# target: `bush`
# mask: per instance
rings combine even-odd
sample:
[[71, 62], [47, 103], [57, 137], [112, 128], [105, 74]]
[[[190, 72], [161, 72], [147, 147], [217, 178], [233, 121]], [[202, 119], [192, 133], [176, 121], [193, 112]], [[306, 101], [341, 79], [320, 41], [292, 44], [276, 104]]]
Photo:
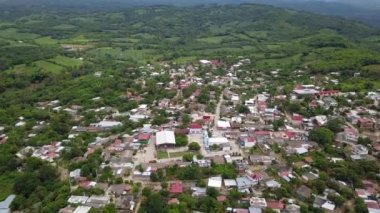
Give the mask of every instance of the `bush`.
[[187, 136], [186, 136], [178, 135], [180, 136], [176, 136], [175, 141], [176, 139], [176, 146], [186, 146], [188, 144], [188, 140]]
[[189, 153], [187, 153], [183, 155], [183, 161], [190, 162], [193, 160], [193, 154]]
[[194, 142], [190, 143], [188, 147], [189, 147], [189, 150], [194, 151], [199, 151], [201, 147], [200, 146], [197, 142]]

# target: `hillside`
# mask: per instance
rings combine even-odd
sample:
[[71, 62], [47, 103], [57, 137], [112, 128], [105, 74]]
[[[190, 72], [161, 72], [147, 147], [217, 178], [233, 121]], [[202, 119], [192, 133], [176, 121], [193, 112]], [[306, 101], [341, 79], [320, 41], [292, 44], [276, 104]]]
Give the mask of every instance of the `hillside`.
[[[373, 101], [366, 98], [366, 92], [380, 90], [380, 33], [372, 27], [353, 21], [257, 4], [219, 6], [215, 5], [189, 7], [159, 6], [119, 8], [45, 7], [0, 7], [0, 201], [14, 192], [17, 196], [10, 208], [30, 212], [57, 212], [68, 204], [68, 197], [72, 195], [109, 195], [108, 185], [121, 184], [121, 195], [125, 192], [141, 202], [141, 213], [151, 209], [166, 212], [167, 202], [160, 198], [168, 192], [163, 189], [160, 195], [141, 189], [145, 186], [134, 179], [134, 172], [145, 173], [142, 164], [155, 163], [160, 159], [180, 161], [191, 161], [201, 148], [207, 156], [211, 148], [201, 141], [188, 150], [187, 144], [199, 139], [206, 132], [199, 123], [196, 128], [200, 137], [188, 139], [186, 135], [171, 134], [170, 145], [181, 146], [182, 150], [169, 153], [166, 149], [158, 150], [154, 143], [147, 141], [147, 135], [168, 127], [185, 131], [195, 115], [209, 124], [208, 131], [220, 132], [213, 137], [224, 134], [209, 118], [240, 117], [254, 124], [253, 130], [259, 123], [261, 133], [270, 134], [267, 129], [279, 130], [288, 125], [288, 113], [308, 117], [323, 116], [334, 117], [346, 107], [371, 107]], [[361, 180], [376, 180], [377, 164], [349, 160], [350, 152], [332, 144], [335, 132], [318, 126], [310, 139], [317, 142], [312, 155], [323, 179], [310, 183], [314, 191], [322, 195], [326, 181], [337, 177], [360, 188]], [[172, 166], [165, 172], [144, 179], [150, 185], [149, 179], [166, 189], [169, 182], [158, 183], [165, 173], [171, 182], [178, 179], [196, 181], [197, 185], [205, 185], [210, 175], [222, 175], [229, 179], [238, 177], [233, 164], [213, 165], [201, 169], [188, 162], [191, 166]], [[175, 212], [199, 211], [206, 212], [221, 212], [228, 207], [215, 199], [219, 191], [207, 190], [207, 196], [199, 200], [186, 193], [180, 202], [193, 204]], [[351, 95], [338, 98], [340, 108], [311, 106], [311, 97], [307, 96], [294, 103], [289, 100], [298, 84], [304, 84], [300, 93], [317, 94], [347, 92]], [[264, 104], [255, 104], [271, 109], [272, 113], [260, 113], [274, 117], [268, 123], [260, 117], [252, 116], [244, 100], [258, 100], [259, 95]], [[281, 180], [286, 185], [275, 192], [277, 200], [294, 197], [294, 188], [304, 182]], [[270, 145], [280, 158], [278, 165], [293, 165], [294, 161], [303, 162], [305, 157], [283, 154], [282, 147]], [[232, 142], [231, 154], [255, 154], [263, 152], [255, 148], [243, 152], [238, 144]], [[243, 195], [235, 190], [224, 199], [230, 199], [233, 207], [243, 207], [238, 201]], [[106, 197], [105, 209], [90, 212], [117, 212], [113, 198]], [[330, 171], [330, 157], [345, 157], [339, 169]], [[351, 205], [355, 195], [352, 189], [343, 194]], [[105, 190], [94, 187], [93, 181], [106, 184]], [[274, 166], [267, 171], [270, 176], [278, 177]], [[66, 176], [73, 171], [77, 180], [68, 181]], [[275, 120], [278, 105], [282, 120]], [[129, 167], [121, 175], [118, 165]], [[298, 138], [307, 140], [309, 129]], [[332, 122], [331, 127], [338, 132], [342, 129]], [[271, 191], [265, 191], [264, 196], [273, 199]], [[363, 208], [362, 200], [355, 201], [355, 205]], [[139, 138], [138, 150], [131, 146]], [[211, 153], [218, 150], [218, 144], [213, 144]], [[303, 169], [293, 169], [302, 177]], [[236, 131], [249, 130], [236, 125]], [[236, 103], [227, 99], [238, 96]], [[159, 205], [148, 200], [159, 200]], [[320, 125], [309, 120], [310, 125]], [[283, 141], [283, 131], [278, 138]], [[108, 165], [116, 165], [115, 170]], [[315, 212], [310, 202], [310, 210]]]

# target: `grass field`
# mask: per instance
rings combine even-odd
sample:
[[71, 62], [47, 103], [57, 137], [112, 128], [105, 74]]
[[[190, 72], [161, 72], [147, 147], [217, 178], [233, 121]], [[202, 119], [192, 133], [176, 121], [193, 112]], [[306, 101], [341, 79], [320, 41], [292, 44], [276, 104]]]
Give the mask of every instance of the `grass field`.
[[133, 60], [138, 62], [141, 63], [146, 63], [148, 59], [149, 60], [155, 60], [155, 57], [158, 57], [158, 55], [151, 51], [153, 50], [136, 50], [132, 49], [123, 51], [123, 50], [119, 48], [103, 47], [101, 48], [100, 48], [88, 51], [87, 53], [90, 57], [97, 58], [104, 58], [111, 57], [111, 58], [123, 61]]
[[54, 58], [49, 60], [49, 62], [56, 63], [54, 64], [60, 65], [66, 67], [78, 67], [82, 65], [84, 63], [81, 60], [67, 57], [63, 56], [57, 56]]
[[24, 33], [18, 32], [18, 30], [14, 28], [7, 28], [9, 29], [0, 30], [0, 37], [5, 38], [11, 39], [14, 40], [31, 40], [35, 39], [39, 37], [39, 35], [31, 33]]
[[54, 39], [53, 39], [50, 37], [41, 37], [36, 39], [35, 38], [35, 43], [39, 44], [40, 45], [53, 45], [58, 43], [58, 41]]
[[14, 178], [10, 176], [0, 176], [0, 201], [3, 201], [7, 196], [11, 194], [14, 183]]
[[176, 152], [170, 153], [170, 157], [172, 158], [181, 157], [186, 154], [191, 154], [196, 155], [200, 153], [196, 152], [186, 151], [184, 152]]
[[64, 40], [59, 41], [62, 43], [69, 44], [80, 44], [85, 45], [93, 41], [87, 38], [83, 35], [78, 35], [78, 36]]
[[34, 64], [38, 67], [44, 70], [49, 72], [56, 73], [62, 71], [64, 68], [63, 67], [53, 63], [46, 61], [44, 61], [40, 60], [42, 61], [37, 61], [32, 64]]
[[159, 150], [157, 150], [157, 159], [164, 159], [169, 157], [167, 151]]
[[10, 73], [21, 74], [32, 74], [32, 73], [37, 71], [38, 69], [38, 67], [27, 66], [24, 64], [20, 64], [22, 65], [17, 65], [3, 72], [10, 74]]
[[214, 37], [209, 37], [201, 38], [197, 39], [197, 41], [209, 43], [214, 44], [220, 44], [223, 40], [230, 39], [231, 39], [231, 36], [212, 36]]
[[68, 24], [63, 24], [55, 26], [54, 25], [53, 29], [58, 30], [71, 30], [77, 28], [76, 26]]

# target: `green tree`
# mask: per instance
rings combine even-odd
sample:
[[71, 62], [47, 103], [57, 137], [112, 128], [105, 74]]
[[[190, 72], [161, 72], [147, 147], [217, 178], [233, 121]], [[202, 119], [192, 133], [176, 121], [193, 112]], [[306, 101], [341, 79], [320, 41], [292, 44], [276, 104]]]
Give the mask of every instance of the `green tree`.
[[175, 137], [176, 142], [176, 146], [187, 146], [188, 142], [188, 140], [187, 136], [179, 135]]
[[337, 133], [341, 131], [342, 131], [342, 122], [340, 120], [336, 119], [331, 119], [333, 120], [329, 120], [326, 125], [326, 127], [330, 130], [335, 133]]
[[193, 154], [189, 153], [187, 153], [182, 156], [183, 160], [183, 161], [190, 162], [193, 160]]
[[197, 142], [191, 142], [188, 147], [190, 149], [188, 150], [195, 151], [199, 151], [201, 147], [200, 146]]
[[331, 130], [330, 130], [326, 128], [322, 127], [320, 128], [316, 128], [310, 131], [309, 139], [318, 143], [326, 147], [327, 146], [331, 144], [333, 142], [334, 134]]
[[366, 205], [363, 199], [361, 198], [356, 198], [355, 201], [355, 212], [358, 213], [368, 213], [368, 210]]

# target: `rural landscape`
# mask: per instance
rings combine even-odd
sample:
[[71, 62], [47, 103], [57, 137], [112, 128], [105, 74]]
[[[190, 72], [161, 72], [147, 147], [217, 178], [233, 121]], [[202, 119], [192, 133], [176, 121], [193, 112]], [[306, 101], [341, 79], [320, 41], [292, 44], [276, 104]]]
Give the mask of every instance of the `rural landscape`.
[[380, 213], [380, 29], [373, 16], [359, 19], [331, 16], [284, 7], [252, 3], [175, 5], [167, 4], [147, 4], [123, 6], [97, 3], [92, 6], [58, 5], [25, 3], [21, 6], [0, 1], [0, 213], [22, 212], [29, 213], [106, 213], [127, 212], [150, 213], [220, 212], [243, 213], [312, 213], [317, 212]]

